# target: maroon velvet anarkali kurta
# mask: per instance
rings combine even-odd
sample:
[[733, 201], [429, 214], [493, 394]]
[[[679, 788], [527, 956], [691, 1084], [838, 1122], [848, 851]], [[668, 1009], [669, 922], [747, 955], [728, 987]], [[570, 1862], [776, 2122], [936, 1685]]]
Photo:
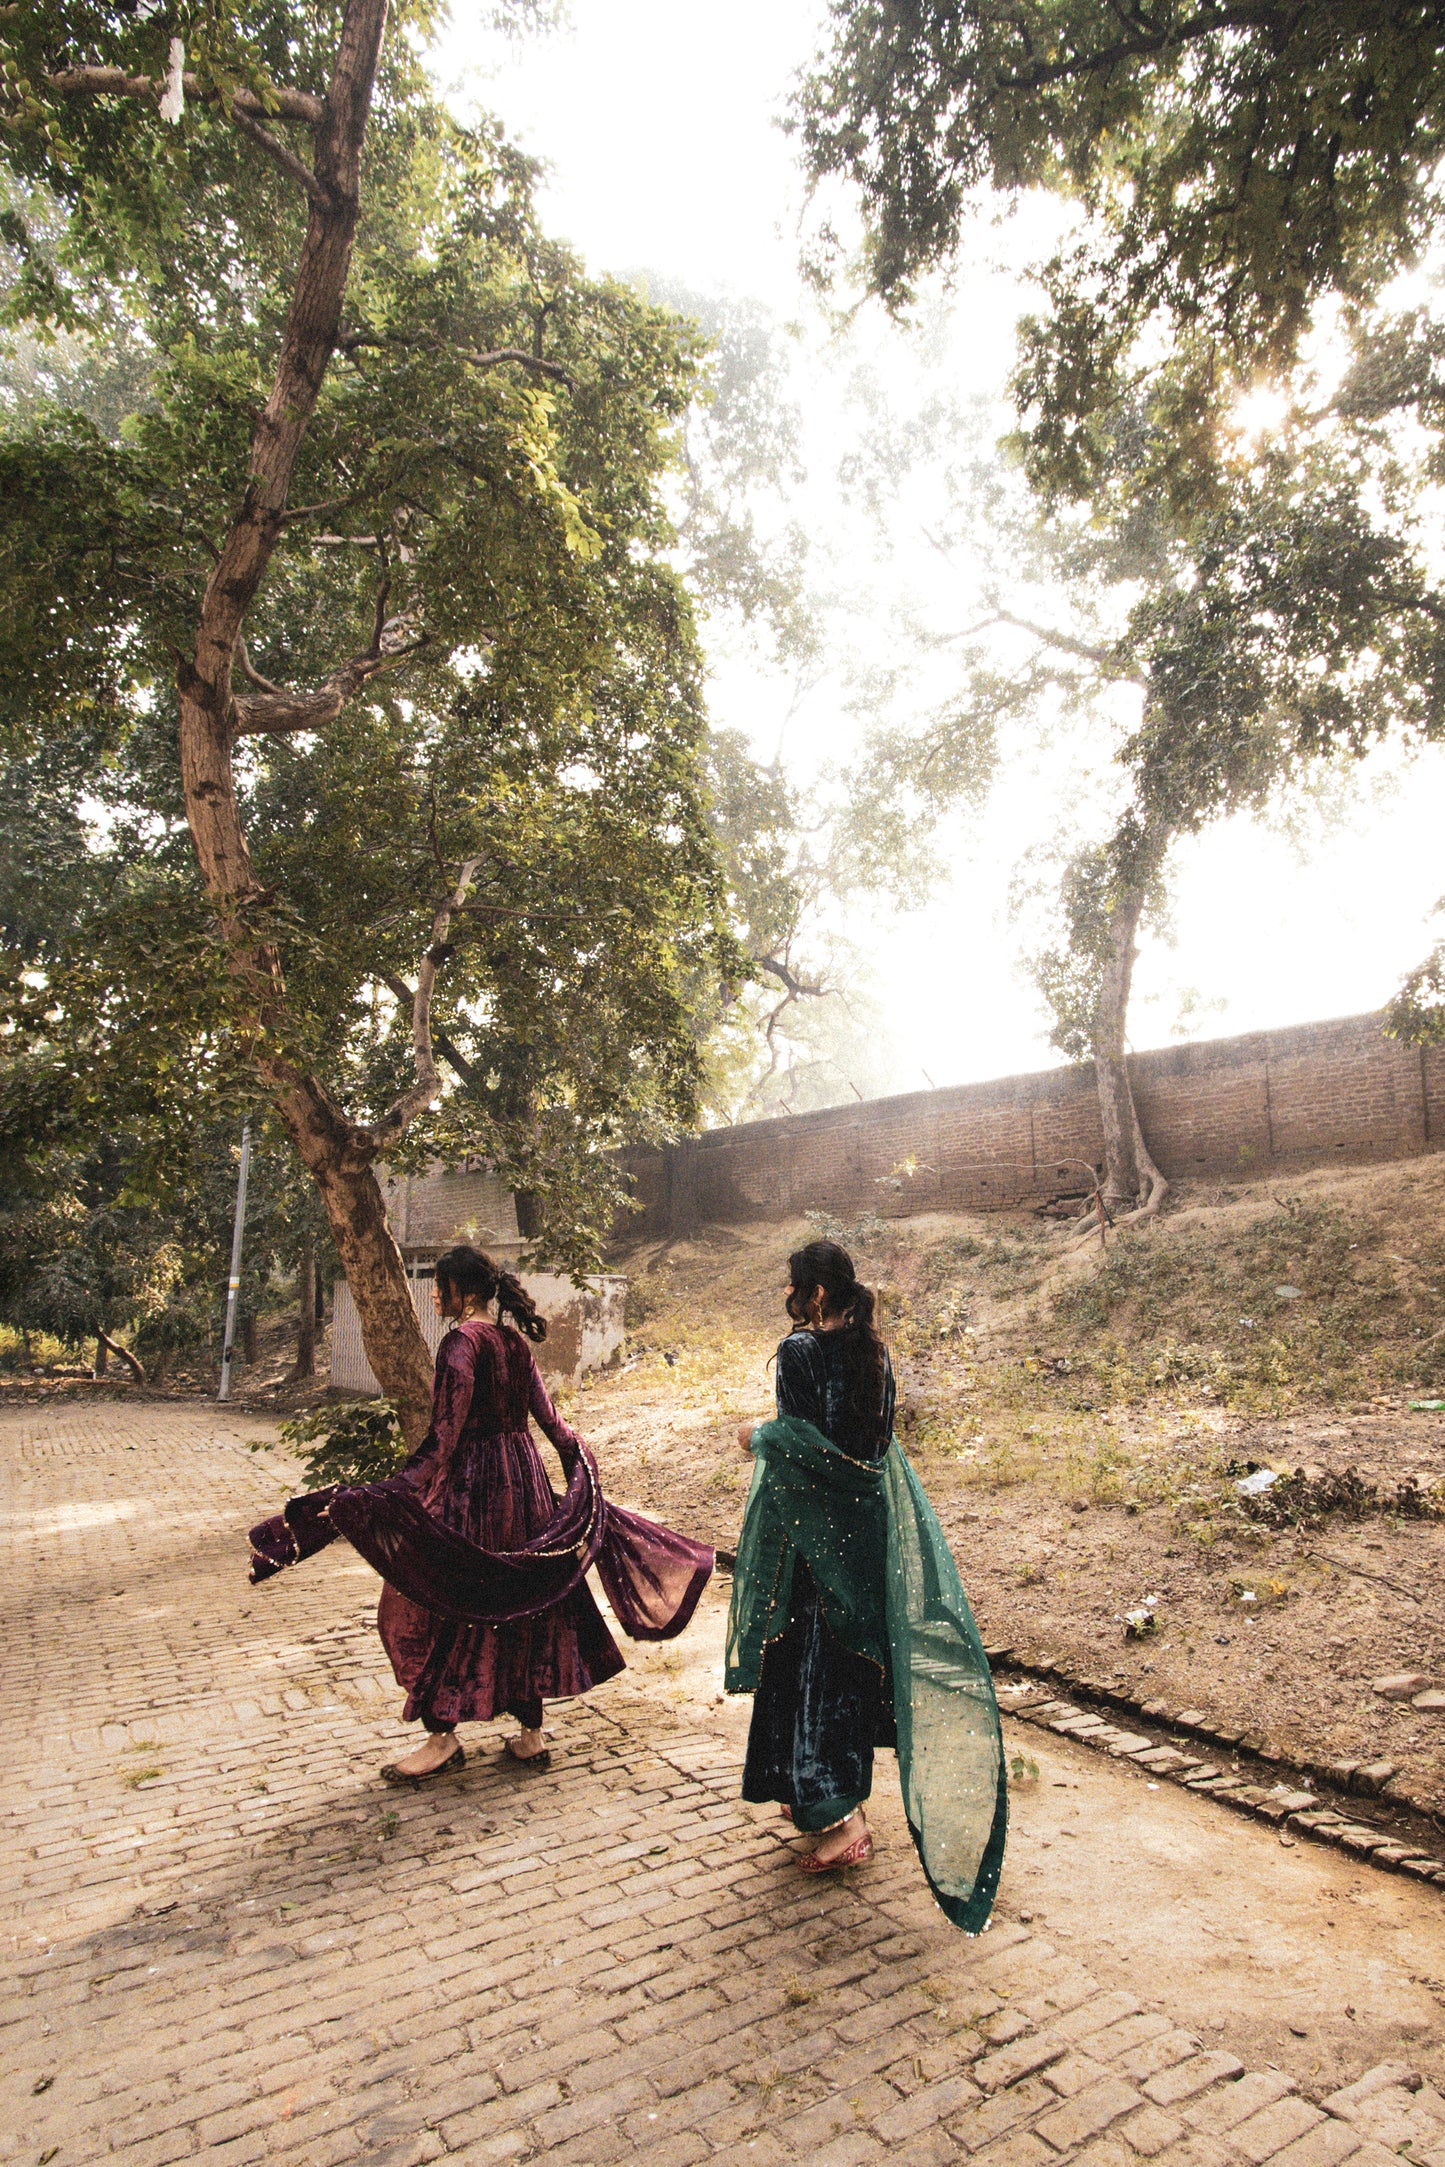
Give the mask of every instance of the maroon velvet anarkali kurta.
[[[429, 1436], [400, 1472], [430, 1516], [485, 1552], [518, 1553], [546, 1530], [558, 1506], [528, 1424], [529, 1414], [570, 1464], [580, 1443], [550, 1399], [527, 1340], [509, 1327], [473, 1318], [447, 1333], [438, 1350]], [[410, 1601], [387, 1582], [379, 1603], [378, 1628], [399, 1684], [407, 1689], [406, 1719], [420, 1717], [436, 1728], [511, 1712], [523, 1720], [535, 1715], [533, 1702], [582, 1694], [626, 1666], [584, 1579], [552, 1607], [505, 1623], [471, 1623], [447, 1618]]]
[[[669, 1639], [686, 1628], [713, 1567], [713, 1549], [606, 1500], [592, 1453], [555, 1411], [525, 1339], [512, 1329], [474, 1318], [447, 1333], [437, 1359], [432, 1429], [398, 1474], [375, 1482], [340, 1486], [294, 1496], [281, 1513], [251, 1529], [251, 1581], [258, 1585], [343, 1537], [373, 1566], [385, 1583], [379, 1611], [380, 1630], [399, 1680], [408, 1690], [407, 1712], [437, 1729], [509, 1709], [531, 1727], [541, 1722], [540, 1701], [583, 1693], [624, 1666], [585, 1580], [594, 1566], [619, 1625], [634, 1640]], [[568, 1480], [563, 1496], [552, 1492], [528, 1427], [530, 1414], [555, 1445]]]

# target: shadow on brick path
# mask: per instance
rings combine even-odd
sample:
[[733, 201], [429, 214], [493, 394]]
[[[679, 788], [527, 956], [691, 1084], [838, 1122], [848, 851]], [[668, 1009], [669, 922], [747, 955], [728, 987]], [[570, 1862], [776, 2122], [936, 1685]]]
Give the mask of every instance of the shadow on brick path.
[[1016, 1922], [967, 1943], [933, 1909], [906, 1843], [893, 1840], [866, 1874], [819, 1885], [797, 1875], [772, 1823], [737, 1800], [737, 1731], [625, 1681], [561, 1712], [553, 1770], [530, 1775], [498, 1759], [499, 1736], [479, 1729], [465, 1773], [419, 1794], [386, 1792], [374, 1770], [396, 1748], [395, 1698], [370, 1621], [376, 1582], [351, 1554], [334, 1551], [267, 1590], [245, 1586], [243, 1528], [272, 1505], [286, 1471], [248, 1451], [260, 1428], [241, 1417], [126, 1406], [0, 1422], [6, 1478], [4, 1615], [11, 1736], [5, 1776], [7, 1983], [0, 2007], [1, 2157], [18, 2162], [249, 2163], [577, 2162], [798, 2161], [821, 2167], [894, 2159], [1034, 2167], [1078, 2155], [1101, 2167], [1155, 2157], [1169, 2166], [1385, 2167], [1388, 2115], [1410, 2117], [1415, 2157], [1445, 2140], [1445, 2103], [1384, 2076], [1349, 2112], [1310, 2105], [1278, 2071], [1251, 2076]]

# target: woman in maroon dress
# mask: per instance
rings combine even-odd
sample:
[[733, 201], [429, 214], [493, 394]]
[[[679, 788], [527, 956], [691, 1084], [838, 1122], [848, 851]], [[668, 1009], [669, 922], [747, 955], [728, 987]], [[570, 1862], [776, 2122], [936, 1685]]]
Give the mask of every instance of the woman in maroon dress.
[[[431, 1429], [401, 1472], [429, 1516], [485, 1552], [518, 1553], [546, 1529], [558, 1506], [528, 1425], [529, 1413], [567, 1462], [575, 1459], [578, 1439], [553, 1406], [528, 1343], [544, 1340], [547, 1326], [518, 1280], [477, 1249], [460, 1245], [443, 1254], [434, 1270], [438, 1313], [455, 1321], [437, 1352]], [[465, 1756], [454, 1726], [507, 1713], [520, 1725], [504, 1749], [516, 1760], [541, 1769], [551, 1760], [543, 1738], [543, 1700], [576, 1696], [622, 1670], [625, 1662], [584, 1579], [552, 1607], [502, 1623], [467, 1623], [421, 1607], [385, 1583], [378, 1611], [378, 1628], [399, 1683], [408, 1690], [404, 1719], [421, 1721], [428, 1735], [417, 1750], [381, 1771], [388, 1781], [412, 1786], [462, 1766]]]

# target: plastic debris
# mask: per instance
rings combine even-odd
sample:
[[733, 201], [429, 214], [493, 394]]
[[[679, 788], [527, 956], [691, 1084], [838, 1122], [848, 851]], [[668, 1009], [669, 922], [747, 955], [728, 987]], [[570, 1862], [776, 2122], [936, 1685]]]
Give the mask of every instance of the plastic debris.
[[173, 125], [179, 124], [185, 109], [184, 73], [186, 54], [184, 43], [178, 36], [170, 40], [164, 92], [158, 107], [159, 117]]
[[1445, 1411], [1445, 1399], [1427, 1399], [1407, 1402], [1410, 1411]]
[[1238, 1494], [1242, 1496], [1251, 1497], [1262, 1495], [1272, 1487], [1280, 1478], [1277, 1471], [1266, 1468], [1260, 1468], [1253, 1472], [1236, 1480], [1235, 1487]]

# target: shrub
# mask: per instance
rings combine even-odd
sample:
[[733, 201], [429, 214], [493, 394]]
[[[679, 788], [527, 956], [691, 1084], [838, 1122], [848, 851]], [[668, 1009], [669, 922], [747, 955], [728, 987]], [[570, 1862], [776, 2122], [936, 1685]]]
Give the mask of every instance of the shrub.
[[397, 1472], [409, 1455], [394, 1405], [387, 1400], [375, 1399], [334, 1404], [323, 1404], [282, 1425], [281, 1436], [287, 1443], [313, 1445], [303, 1459], [307, 1489], [380, 1481]]

